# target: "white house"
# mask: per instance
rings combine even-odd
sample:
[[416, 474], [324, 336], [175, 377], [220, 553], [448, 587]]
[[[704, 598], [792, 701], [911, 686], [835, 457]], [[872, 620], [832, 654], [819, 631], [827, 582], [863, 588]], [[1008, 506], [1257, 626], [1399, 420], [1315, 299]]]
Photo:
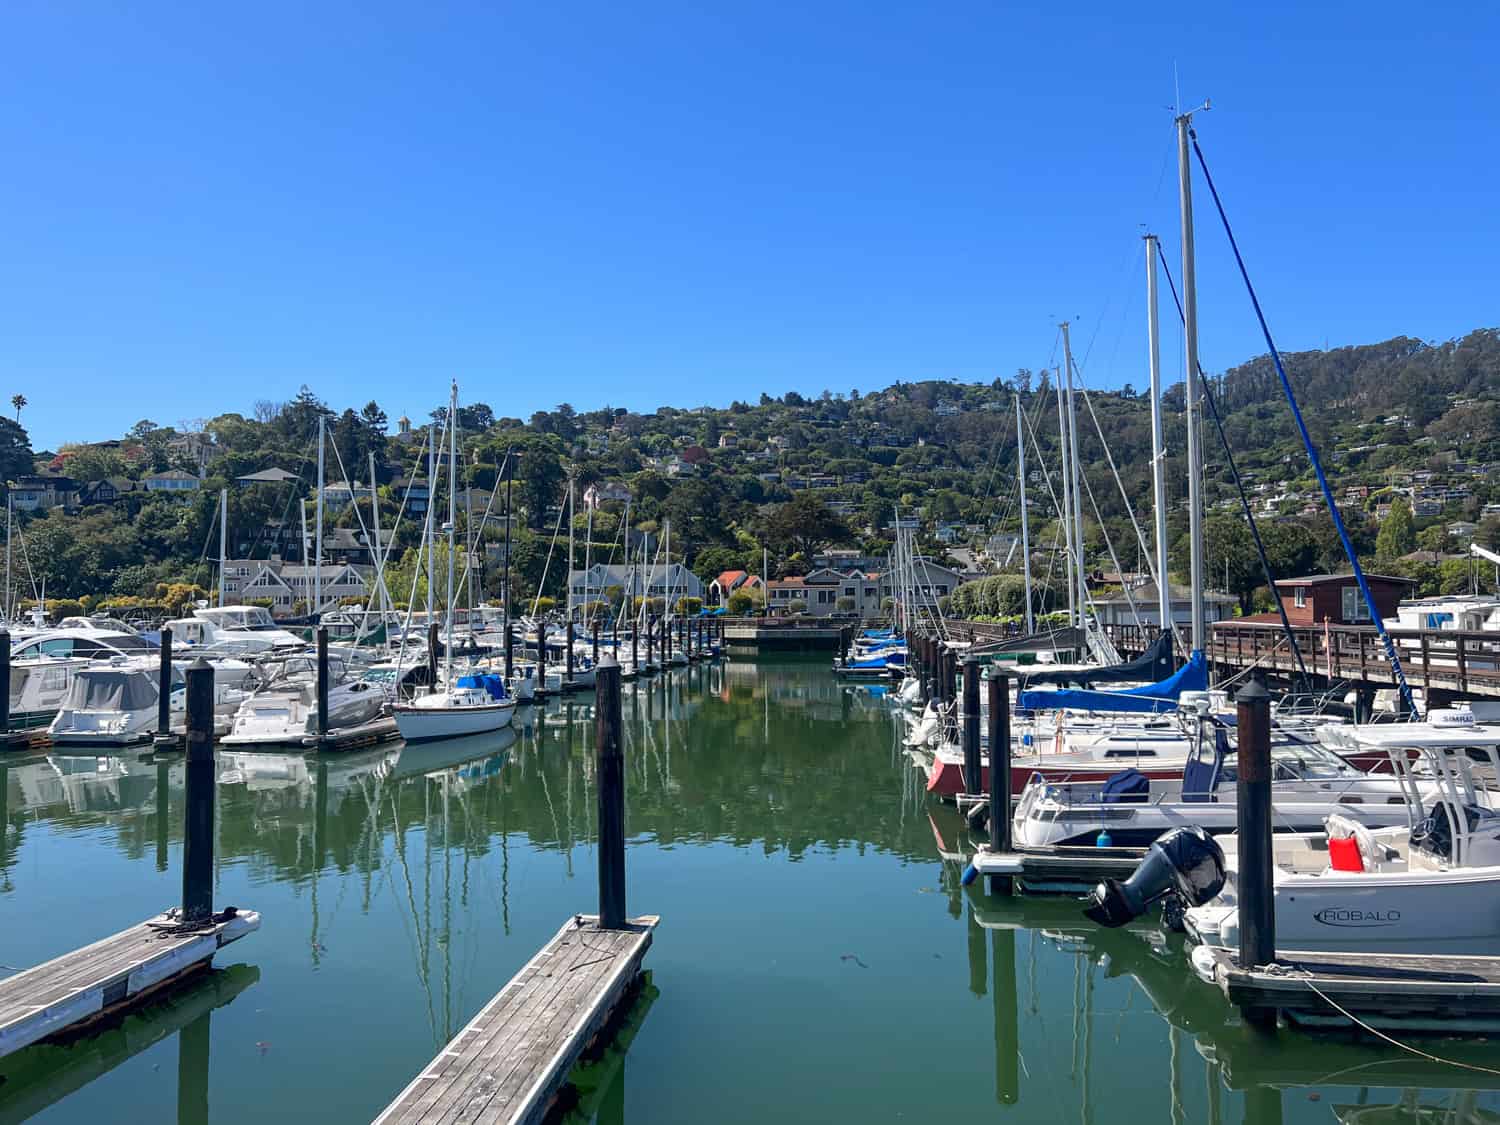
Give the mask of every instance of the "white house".
[[180, 494], [198, 490], [200, 483], [199, 478], [189, 473], [172, 470], [151, 475], [144, 478], [142, 482], [147, 491]]
[[[226, 566], [226, 601], [250, 602], [264, 599], [270, 601], [273, 614], [285, 616], [293, 614], [298, 604], [311, 608], [316, 590], [321, 592], [320, 610], [327, 611], [346, 598], [367, 599], [370, 589], [369, 582], [360, 568], [352, 565], [325, 564], [318, 576], [313, 566], [262, 560], [253, 562], [233, 561]], [[248, 579], [241, 571], [249, 567], [258, 568]], [[231, 582], [236, 588], [231, 594]]]

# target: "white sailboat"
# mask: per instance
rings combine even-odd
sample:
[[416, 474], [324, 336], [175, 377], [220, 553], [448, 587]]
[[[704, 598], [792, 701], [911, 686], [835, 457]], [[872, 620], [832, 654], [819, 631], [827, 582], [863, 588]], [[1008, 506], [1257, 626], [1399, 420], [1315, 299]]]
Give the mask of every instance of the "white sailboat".
[[[455, 679], [453, 670], [454, 626], [456, 611], [454, 576], [455, 557], [457, 434], [457, 381], [451, 387], [448, 417], [449, 435], [449, 515], [447, 527], [448, 564], [447, 587], [447, 628], [443, 688], [393, 707], [399, 731], [407, 743], [460, 737], [497, 731], [508, 725], [512, 720], [516, 704], [506, 691], [503, 676], [493, 673], [474, 672]], [[427, 550], [431, 559], [431, 520], [427, 525]]]

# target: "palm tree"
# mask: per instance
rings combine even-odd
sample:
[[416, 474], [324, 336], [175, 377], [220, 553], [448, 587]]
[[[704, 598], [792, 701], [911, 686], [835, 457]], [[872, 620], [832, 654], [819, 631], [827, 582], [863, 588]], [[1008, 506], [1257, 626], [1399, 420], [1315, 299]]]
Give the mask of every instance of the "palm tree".
[[23, 394], [15, 394], [11, 400], [11, 405], [15, 408], [16, 414], [16, 420], [18, 424], [21, 411], [29, 402]]

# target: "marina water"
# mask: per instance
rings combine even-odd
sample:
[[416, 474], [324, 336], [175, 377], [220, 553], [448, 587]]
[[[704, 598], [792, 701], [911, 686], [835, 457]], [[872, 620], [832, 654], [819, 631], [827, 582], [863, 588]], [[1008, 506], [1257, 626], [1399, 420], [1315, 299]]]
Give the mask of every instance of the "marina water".
[[[958, 884], [962, 821], [926, 794], [899, 745], [904, 728], [880, 694], [834, 681], [823, 660], [700, 665], [625, 687], [629, 910], [663, 916], [646, 986], [614, 1049], [574, 1074], [581, 1099], [570, 1120], [612, 1122], [1170, 1121], [1175, 1122], [1500, 1121], [1499, 1079], [1422, 1061], [1393, 1047], [1255, 1035], [1185, 967], [1178, 941], [1153, 930], [1097, 931], [1070, 901], [993, 899]], [[572, 914], [596, 907], [592, 702], [581, 695], [518, 714], [514, 729], [487, 741], [321, 756], [219, 753], [215, 903], [260, 909], [264, 929], [221, 954], [214, 976], [78, 1044], [26, 1050], [0, 1064], [0, 1121], [368, 1121]], [[27, 967], [128, 925], [181, 893], [182, 760], [130, 753], [0, 758], [6, 812], [0, 850], [0, 964]], [[1423, 1044], [1441, 1056], [1494, 1067], [1497, 1053], [1485, 1044]]]

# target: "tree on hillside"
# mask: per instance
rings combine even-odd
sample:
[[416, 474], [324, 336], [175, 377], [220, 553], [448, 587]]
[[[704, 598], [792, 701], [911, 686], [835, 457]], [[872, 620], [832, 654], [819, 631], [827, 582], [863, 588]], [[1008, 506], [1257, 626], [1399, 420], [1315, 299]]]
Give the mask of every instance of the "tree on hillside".
[[15, 394], [11, 400], [11, 404], [14, 408], [16, 412], [16, 416], [15, 420], [18, 425], [21, 411], [29, 402], [23, 394]]
[[33, 472], [33, 455], [26, 430], [13, 420], [0, 418], [0, 479], [9, 480]]
[[1416, 549], [1416, 544], [1411, 511], [1405, 499], [1398, 497], [1393, 501], [1389, 515], [1381, 524], [1376, 539], [1376, 554], [1382, 560], [1394, 560]]
[[813, 553], [822, 547], [847, 540], [849, 533], [847, 526], [829, 510], [826, 504], [813, 493], [804, 491], [772, 511], [766, 523], [767, 538], [783, 554], [801, 554], [810, 559]]
[[558, 454], [542, 442], [531, 442], [520, 452], [517, 489], [519, 503], [526, 507], [531, 527], [541, 529], [546, 510], [557, 501], [566, 474]]

